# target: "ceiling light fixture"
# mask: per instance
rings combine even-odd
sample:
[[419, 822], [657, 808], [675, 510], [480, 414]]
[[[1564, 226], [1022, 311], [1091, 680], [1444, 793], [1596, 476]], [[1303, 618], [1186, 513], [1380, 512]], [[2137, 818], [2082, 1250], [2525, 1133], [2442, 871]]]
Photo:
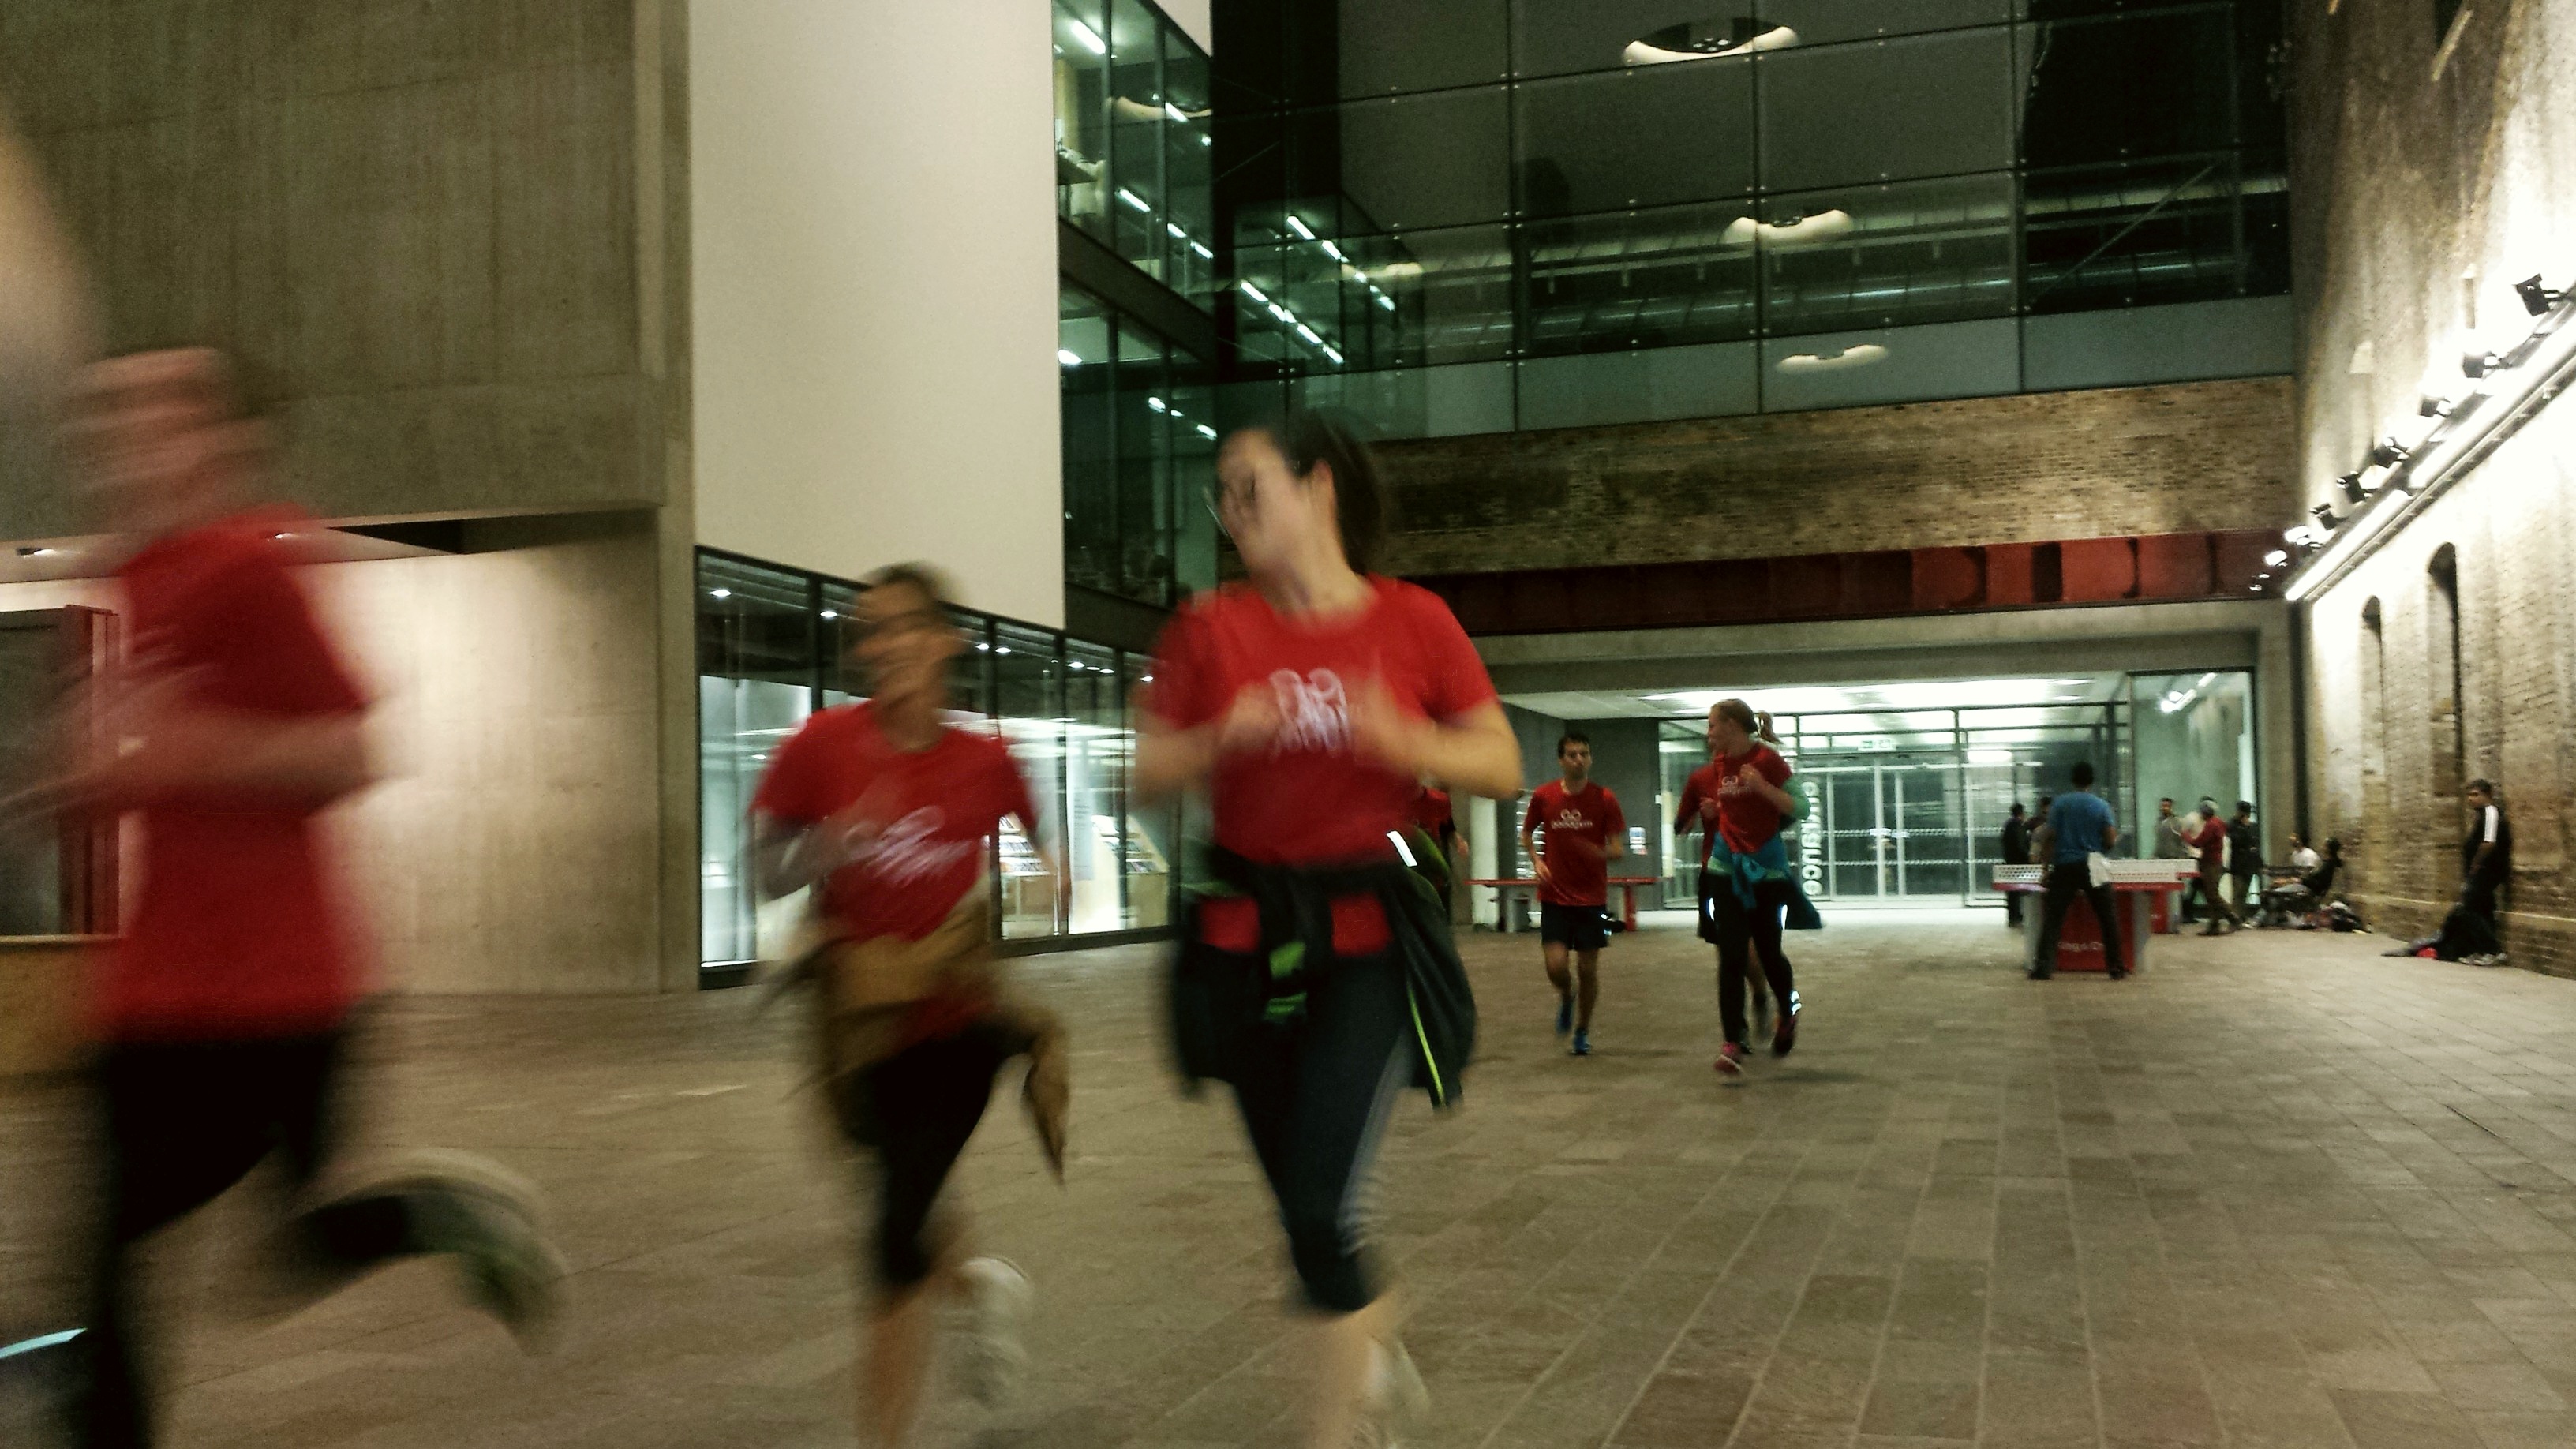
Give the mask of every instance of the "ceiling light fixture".
[[2566, 290], [2548, 288], [2538, 273], [2515, 284], [2515, 289], [2528, 313], [2535, 317], [2545, 316], [2569, 296]]
[[2262, 560], [2268, 567], [2277, 568], [2287, 564], [2290, 560], [2290, 555], [2286, 550], [2275, 549], [2266, 553]]
[[2382, 438], [2367, 454], [2370, 463], [2383, 468], [2393, 468], [2411, 457], [2413, 451], [2392, 435]]
[[2464, 353], [2461, 365], [2464, 375], [2473, 380], [2485, 378], [2505, 367], [2505, 362], [2502, 356], [2492, 351], [2470, 351]]
[[1106, 43], [1098, 34], [1080, 20], [1068, 18], [1068, 24], [1074, 33], [1076, 39], [1086, 48], [1096, 55], [1105, 55], [1107, 51]]
[[2362, 486], [2360, 472], [2343, 474], [2335, 480], [2337, 488], [2343, 493], [2349, 503], [2357, 506], [2365, 501], [2368, 495]]
[[1130, 190], [1122, 187], [1118, 189], [1116, 194], [1123, 203], [1140, 212], [1150, 213], [1152, 209], [1151, 205], [1139, 197]]
[[1317, 240], [1316, 235], [1300, 217], [1294, 213], [1288, 213], [1285, 218], [1286, 224], [1299, 238], [1309, 241]]
[[1267, 304], [1269, 300], [1266, 294], [1249, 281], [1239, 282], [1239, 288], [1246, 296], [1257, 303]]
[[2317, 526], [2329, 534], [2341, 526], [2345, 519], [2334, 514], [2330, 503], [2321, 503], [2314, 506], [2309, 512], [2317, 521]]
[[2438, 419], [2447, 418], [2460, 406], [2455, 400], [2426, 393], [2419, 401], [2418, 413], [2420, 417]]
[[1060, 348], [1058, 355], [1060, 364], [1069, 367], [1082, 365], [1083, 360], [1079, 355], [1068, 349]]

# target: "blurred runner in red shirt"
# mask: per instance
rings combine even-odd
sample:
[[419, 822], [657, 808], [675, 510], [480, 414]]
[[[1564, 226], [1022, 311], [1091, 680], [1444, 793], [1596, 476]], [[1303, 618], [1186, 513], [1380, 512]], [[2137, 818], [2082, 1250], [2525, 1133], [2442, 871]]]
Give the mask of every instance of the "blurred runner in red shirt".
[[[1522, 853], [1535, 863], [1541, 912], [1541, 939], [1545, 971], [1561, 997], [1556, 1029], [1561, 1036], [1571, 1030], [1570, 1055], [1590, 1055], [1589, 1029], [1598, 997], [1598, 955], [1608, 938], [1607, 861], [1627, 855], [1625, 818], [1615, 794], [1589, 779], [1593, 750], [1586, 734], [1568, 730], [1557, 744], [1562, 778], [1542, 784], [1533, 794], [1521, 830]], [[1579, 977], [1579, 991], [1567, 968], [1570, 953]], [[1543, 831], [1543, 847], [1533, 841]]]
[[[1249, 579], [1200, 596], [1176, 612], [1160, 643], [1135, 764], [1135, 788], [1148, 799], [1205, 786], [1213, 799], [1212, 873], [1236, 893], [1195, 901], [1174, 973], [1176, 1046], [1184, 1064], [1225, 1058], [1201, 1074], [1229, 1081], [1277, 1205], [1306, 1302], [1323, 1315], [1315, 1343], [1317, 1384], [1303, 1436], [1309, 1449], [1385, 1441], [1423, 1406], [1422, 1384], [1396, 1338], [1397, 1309], [1365, 1252], [1362, 1192], [1387, 1113], [1408, 1081], [1443, 1099], [1472, 1035], [1472, 1003], [1444, 920], [1419, 928], [1436, 906], [1417, 893], [1398, 848], [1423, 777], [1491, 799], [1517, 795], [1519, 749], [1480, 658], [1447, 606], [1426, 590], [1365, 571], [1382, 527], [1383, 498], [1369, 453], [1341, 428], [1311, 414], [1286, 427], [1239, 430], [1220, 450], [1215, 511], [1237, 548]], [[1221, 977], [1243, 1012], [1183, 1013], [1181, 984]], [[1222, 1041], [1190, 1039], [1184, 1022]]]
[[1802, 1005], [1782, 943], [1786, 913], [1805, 904], [1780, 837], [1784, 824], [1798, 817], [1803, 807], [1786, 787], [1793, 771], [1777, 750], [1770, 719], [1736, 698], [1713, 705], [1706, 725], [1711, 761], [1687, 778], [1674, 827], [1677, 838], [1697, 827], [1706, 834], [1700, 880], [1700, 933], [1719, 950], [1718, 987], [1725, 1040], [1715, 1066], [1726, 1075], [1740, 1074], [1751, 1043], [1745, 1015], [1745, 982], [1756, 965], [1768, 981], [1779, 1009], [1772, 1035], [1772, 1053], [1784, 1057], [1794, 1048]]
[[[813, 885], [832, 945], [822, 961], [829, 1091], [841, 1131], [874, 1159], [880, 1182], [871, 1268], [877, 1285], [863, 1367], [871, 1443], [891, 1449], [907, 1437], [928, 1377], [935, 1300], [953, 1296], [971, 1309], [968, 1385], [978, 1400], [997, 1405], [1015, 1388], [1026, 1362], [1019, 1333], [1033, 1296], [1024, 1274], [1006, 1259], [968, 1256], [963, 1229], [933, 1212], [952, 1169], [987, 1109], [996, 1075], [1013, 1056], [1033, 1056], [1026, 1090], [1060, 1174], [1064, 1051], [1051, 1018], [1007, 1009], [991, 964], [987, 861], [1000, 822], [1015, 816], [1031, 842], [1043, 839], [1026, 783], [999, 737], [947, 725], [952, 665], [965, 643], [948, 612], [945, 583], [928, 567], [912, 563], [882, 570], [858, 599], [856, 657], [866, 672], [869, 699], [816, 713], [776, 753], [751, 804], [765, 893], [775, 898]], [[1060, 890], [1064, 880], [1049, 852], [1040, 851]]]
[[70, 1346], [88, 1369], [76, 1416], [79, 1442], [89, 1446], [148, 1445], [154, 1436], [135, 1338], [140, 1240], [218, 1196], [276, 1148], [283, 1151], [286, 1203], [276, 1246], [295, 1288], [319, 1292], [398, 1256], [459, 1254], [468, 1293], [531, 1344], [553, 1320], [562, 1263], [535, 1230], [529, 1191], [491, 1165], [450, 1157], [349, 1196], [316, 1203], [313, 1188], [337, 1149], [335, 1094], [361, 972], [354, 932], [315, 828], [318, 814], [373, 782], [364, 696], [325, 638], [277, 540], [292, 515], [247, 510], [245, 501], [270, 461], [272, 436], [220, 354], [184, 349], [124, 357], [93, 367], [76, 396], [71, 433], [110, 521], [141, 544], [121, 569], [132, 663], [96, 694], [81, 754], [57, 787], [66, 810], [138, 817], [144, 878], [126, 936], [106, 952], [93, 1015], [103, 1046], [95, 1069], [106, 1153], [93, 1316]]

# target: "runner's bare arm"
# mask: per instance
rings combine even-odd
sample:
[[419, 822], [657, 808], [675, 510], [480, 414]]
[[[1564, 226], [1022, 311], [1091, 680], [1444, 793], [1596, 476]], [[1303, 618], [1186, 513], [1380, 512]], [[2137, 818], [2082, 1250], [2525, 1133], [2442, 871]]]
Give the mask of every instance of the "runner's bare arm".
[[1354, 743], [1361, 752], [1403, 775], [1438, 777], [1453, 790], [1506, 801], [1520, 794], [1522, 765], [1518, 742], [1498, 701], [1490, 700], [1460, 715], [1435, 723], [1399, 711], [1382, 681], [1370, 680], [1357, 690], [1347, 706]]
[[1238, 692], [1226, 713], [1218, 719], [1189, 728], [1177, 728], [1149, 709], [1143, 712], [1131, 786], [1146, 803], [1158, 802], [1208, 782], [1222, 754], [1265, 747], [1278, 733], [1282, 720], [1272, 690], [1249, 684]]

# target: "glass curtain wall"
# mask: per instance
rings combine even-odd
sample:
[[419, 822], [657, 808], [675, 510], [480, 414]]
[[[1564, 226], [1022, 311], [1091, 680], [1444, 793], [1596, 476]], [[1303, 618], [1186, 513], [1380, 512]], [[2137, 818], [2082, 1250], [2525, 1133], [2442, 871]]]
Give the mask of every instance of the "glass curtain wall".
[[1053, 10], [1056, 168], [1059, 213], [1167, 287], [1203, 308], [1209, 305], [1215, 286], [1216, 254], [1212, 221], [1211, 73], [1208, 58], [1184, 32], [1143, 0], [1055, 0]]
[[[1000, 932], [1008, 940], [1069, 939], [1162, 927], [1171, 922], [1181, 827], [1177, 808], [1141, 805], [1129, 793], [1137, 705], [1152, 673], [1149, 657], [1069, 639], [1060, 633], [961, 609], [956, 622], [974, 646], [961, 655], [955, 682], [956, 727], [989, 730], [1008, 742], [1041, 816], [1036, 840], [1006, 822], [989, 864]], [[780, 951], [806, 904], [801, 896], [763, 905], [753, 890], [745, 812], [776, 747], [817, 709], [867, 697], [867, 683], [852, 661], [854, 584], [701, 550], [697, 578], [701, 824], [702, 961], [711, 983], [738, 978], [741, 967]], [[1067, 865], [1070, 883], [1062, 893], [1038, 862], [1039, 846]]]
[[1215, 519], [1200, 501], [1213, 478], [1218, 432], [1209, 366], [1091, 294], [1070, 286], [1061, 289], [1059, 337], [1068, 582], [1164, 608], [1216, 581]]
[[2112, 4], [2105, 0], [1754, 0], [1745, 16], [1674, 25], [1639, 18], [1660, 7], [1525, 0], [1446, 0], [1409, 6], [1250, 3], [1220, 66], [1216, 218], [1230, 290], [1221, 309], [1248, 377], [1363, 411], [1399, 435], [1642, 420], [2287, 370], [2287, 312], [2287, 287], [2285, 132], [2273, 74], [2278, 12], [2251, 0]]
[[[1807, 818], [1788, 832], [1788, 846], [1812, 898], [1837, 902], [1990, 900], [2002, 826], [2015, 802], [2034, 812], [2042, 795], [2065, 787], [2073, 763], [2089, 762], [2124, 834], [2113, 854], [2131, 858], [2151, 852], [2157, 798], [2171, 795], [2185, 811], [2205, 795], [2231, 810], [2238, 799], [2259, 802], [2252, 673], [2225, 670], [2172, 675], [2130, 675], [2119, 697], [2087, 704], [1781, 715], [1774, 721], [1808, 804]], [[1689, 774], [1707, 761], [1703, 732], [1697, 724], [1665, 723], [1660, 744], [1666, 860], [1665, 903], [1687, 907], [1695, 903], [1698, 842], [1677, 856], [1670, 821]]]

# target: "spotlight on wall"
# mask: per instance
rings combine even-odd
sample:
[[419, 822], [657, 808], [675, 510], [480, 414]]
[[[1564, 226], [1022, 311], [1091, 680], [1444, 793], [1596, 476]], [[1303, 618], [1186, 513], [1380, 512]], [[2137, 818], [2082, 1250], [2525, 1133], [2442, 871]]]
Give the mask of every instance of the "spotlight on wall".
[[2357, 506], [2365, 502], [2368, 495], [2362, 485], [2360, 472], [2354, 472], [2342, 475], [2336, 479], [2336, 485], [2350, 503]]
[[2345, 521], [2334, 513], [2330, 503], [2320, 503], [2310, 510], [2311, 514], [2317, 521], [2317, 526], [2321, 532], [2330, 533]]
[[2263, 558], [2263, 562], [2270, 568], [2276, 569], [2285, 565], [2289, 562], [2290, 556], [2286, 550], [2276, 549], [2266, 553]]
[[2536, 274], [2515, 284], [2515, 289], [2529, 314], [2536, 317], [2544, 316], [2568, 297], [2568, 291], [2546, 287], [2540, 275]]
[[2484, 379], [2504, 366], [2504, 358], [2492, 351], [2471, 351], [2464, 354], [2461, 365], [2464, 375], [2471, 379]]
[[2392, 435], [2383, 438], [2369, 451], [2368, 458], [2373, 465], [2384, 468], [2392, 468], [2408, 459], [2412, 451]]
[[2419, 401], [2418, 415], [2427, 418], [2448, 418], [2456, 411], [2458, 404], [2455, 400], [2425, 393]]

